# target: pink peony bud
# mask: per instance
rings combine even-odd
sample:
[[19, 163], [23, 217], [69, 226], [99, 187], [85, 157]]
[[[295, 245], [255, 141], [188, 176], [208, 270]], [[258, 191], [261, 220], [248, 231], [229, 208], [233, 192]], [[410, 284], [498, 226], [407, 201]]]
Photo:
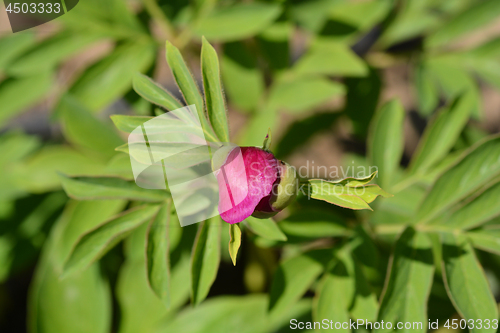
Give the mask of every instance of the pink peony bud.
[[[228, 157], [221, 164], [219, 155], [217, 165], [223, 165], [216, 171], [219, 188], [219, 212], [223, 220], [231, 224], [238, 223], [252, 215], [261, 218], [266, 218], [274, 215], [288, 205], [296, 197], [296, 177], [295, 170], [286, 163], [278, 161], [271, 152], [255, 147], [237, 147], [223, 153]], [[288, 183], [280, 186], [281, 181]], [[286, 187], [287, 191], [282, 190]]]

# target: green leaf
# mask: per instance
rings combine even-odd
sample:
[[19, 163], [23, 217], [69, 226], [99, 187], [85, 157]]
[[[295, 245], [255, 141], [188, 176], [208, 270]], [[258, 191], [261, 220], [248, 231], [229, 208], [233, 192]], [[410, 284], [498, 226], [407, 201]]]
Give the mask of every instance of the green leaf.
[[183, 58], [179, 50], [168, 41], [166, 43], [166, 58], [175, 80], [185, 100], [187, 105], [195, 105], [198, 116], [204, 132], [214, 133], [209, 124], [206, 116], [203, 98], [196, 83]]
[[352, 187], [364, 186], [370, 182], [377, 176], [378, 172], [376, 171], [367, 176], [368, 177], [357, 178], [353, 177], [349, 177], [334, 181], [327, 181], [332, 184], [345, 186]]
[[20, 131], [9, 131], [0, 136], [0, 149], [2, 153], [0, 157], [0, 168], [4, 168], [11, 163], [20, 161], [40, 147], [41, 143], [37, 137], [30, 135], [28, 135]]
[[344, 220], [335, 214], [320, 210], [305, 209], [301, 209], [279, 222], [279, 226], [287, 235], [302, 238], [311, 238], [332, 237], [348, 235], [349, 231]]
[[332, 256], [331, 250], [314, 250], [286, 260], [280, 264], [273, 276], [273, 281], [271, 286], [269, 308], [272, 317], [284, 312], [300, 299], [301, 296], [308, 290], [311, 285], [323, 271], [325, 265], [331, 260]]
[[353, 261], [353, 267], [355, 282], [355, 291], [353, 303], [350, 308], [351, 316], [355, 319], [363, 319], [367, 321], [375, 321], [379, 310], [379, 306], [376, 294], [372, 290], [366, 279], [361, 267], [357, 262]]
[[37, 270], [34, 283], [31, 287], [30, 304], [31, 305], [29, 322], [31, 332], [45, 333], [58, 332], [68, 332], [83, 333], [87, 332], [104, 333], [111, 329], [112, 307], [112, 298], [108, 283], [102, 275], [98, 265], [93, 265], [83, 272], [69, 277], [63, 280], [59, 279], [59, 274], [50, 263], [42, 263]]
[[305, 55], [300, 58], [294, 66], [293, 70], [298, 73], [303, 74], [321, 74], [341, 76], [366, 76], [368, 73], [368, 69], [362, 60], [345, 44], [324, 38], [314, 42]]
[[258, 219], [251, 216], [245, 219], [245, 223], [249, 228], [250, 230], [259, 236], [270, 240], [281, 241], [286, 241], [287, 237], [283, 233], [277, 225], [272, 219]]
[[122, 200], [92, 201], [78, 201], [70, 200], [63, 213], [62, 218], [71, 218], [71, 220], [65, 228], [58, 243], [58, 248], [53, 258], [60, 276], [62, 272], [63, 266], [69, 257], [73, 249], [81, 236], [90, 232], [106, 221], [114, 216], [124, 209], [126, 205], [126, 201]]
[[241, 244], [241, 231], [238, 225], [236, 224], [231, 224], [229, 227], [229, 233], [230, 237], [229, 246], [229, 253], [234, 266], [236, 266], [236, 260], [239, 248]]
[[48, 72], [43, 73], [17, 79], [8, 79], [0, 83], [0, 99], [2, 102], [2, 111], [0, 114], [0, 126], [3, 126], [6, 121], [20, 112], [26, 111], [26, 109], [41, 100], [50, 90], [53, 85], [53, 74]]
[[137, 94], [139, 94], [143, 98], [152, 103], [161, 106], [167, 110], [172, 111], [183, 107], [182, 103], [175, 98], [172, 94], [163, 88], [158, 84], [148, 77], [144, 75], [139, 73], [135, 73], [133, 77], [133, 88]]
[[410, 186], [394, 194], [396, 195], [388, 200], [382, 200], [373, 213], [370, 219], [370, 223], [376, 226], [381, 231], [383, 229], [387, 230], [392, 229], [396, 234], [400, 232], [403, 225], [410, 223], [414, 218], [419, 207], [426, 194], [426, 190], [418, 186]]
[[154, 59], [155, 51], [155, 46], [149, 41], [140, 40], [135, 42], [128, 42], [116, 48], [111, 54], [88, 69], [84, 73], [71, 88], [70, 91], [79, 101], [92, 111], [97, 112], [108, 106], [127, 92], [132, 87], [132, 79], [136, 72], [144, 71], [150, 66]]
[[250, 3], [246, 4], [238, 4], [219, 8], [213, 11], [200, 22], [195, 28], [195, 33], [200, 36], [204, 36], [209, 40], [223, 42], [239, 40], [253, 36], [268, 26], [278, 17], [282, 10], [278, 4], [264, 3]]
[[371, 165], [377, 166], [379, 179], [376, 181], [384, 188], [389, 188], [395, 181], [394, 177], [403, 154], [404, 146], [403, 122], [405, 117], [405, 112], [402, 105], [398, 100], [394, 99], [384, 105], [377, 111], [371, 124], [368, 140], [368, 154]]
[[224, 82], [225, 91], [228, 97], [230, 103], [243, 110], [248, 111], [256, 109], [265, 89], [265, 84], [263, 74], [257, 66], [255, 55], [251, 53], [243, 42], [224, 43], [224, 54], [221, 59], [221, 75]]
[[61, 145], [49, 145], [44, 147], [28, 159], [17, 165], [15, 169], [11, 172], [10, 176], [18, 186], [27, 191], [35, 193], [40, 193], [61, 188], [61, 182], [59, 177], [59, 173], [63, 173], [67, 175], [95, 175], [102, 174], [105, 167], [103, 161], [94, 159], [67, 146]]
[[[67, 5], [67, 11], [71, 11], [58, 19], [70, 30], [75, 30], [82, 31], [86, 33], [91, 32], [98, 32], [104, 34], [114, 40], [120, 40], [144, 38], [146, 27], [142, 24], [140, 20], [126, 3], [120, 0], [110, 0], [105, 3], [97, 0], [88, 0], [87, 2], [79, 3], [77, 7], [73, 1], [74, 8], [70, 10], [70, 1]], [[80, 20], [74, 19], [78, 17]]]
[[267, 102], [270, 108], [274, 108], [283, 109], [288, 112], [295, 113], [305, 111], [318, 106], [330, 100], [334, 97], [345, 94], [345, 89], [343, 85], [337, 82], [321, 77], [297, 77], [292, 80], [283, 80], [274, 84], [271, 88], [269, 98]]
[[[346, 265], [340, 259], [331, 271], [326, 272], [320, 283], [316, 293], [313, 305], [313, 320], [320, 322], [325, 318], [334, 322], [349, 322], [350, 316], [348, 311], [353, 299], [354, 291], [354, 281], [353, 276], [349, 274]], [[351, 332], [350, 328], [336, 329], [336, 331], [345, 332]]]
[[117, 115], [111, 115], [110, 117], [116, 127], [120, 130], [126, 133], [130, 133], [138, 127], [142, 125], [146, 122], [150, 120], [156, 118], [149, 116], [139, 116]]
[[229, 142], [229, 132], [225, 99], [223, 93], [222, 85], [220, 77], [220, 72], [217, 54], [214, 48], [213, 48], [204, 37], [202, 39], [201, 66], [207, 111], [211, 124], [219, 139], [223, 142]]
[[[137, 260], [126, 260], [124, 264], [120, 267], [116, 291], [116, 295], [120, 308], [120, 333], [152, 333], [168, 312], [164, 304], [152, 290], [148, 284], [148, 280], [145, 272], [145, 262]], [[136, 305], [141, 304], [141, 306]]]
[[349, 322], [351, 316], [357, 319], [362, 319], [366, 321], [374, 321], [376, 318], [378, 307], [376, 296], [371, 290], [361, 270], [361, 267], [354, 260], [352, 253], [352, 244], [348, 244], [338, 249], [335, 256], [337, 260], [335, 264], [323, 277], [316, 292], [315, 299], [313, 305], [313, 317], [316, 321], [320, 321], [324, 318], [332, 318], [334, 322]]
[[441, 110], [427, 127], [412, 158], [410, 165], [410, 172], [423, 174], [432, 166], [443, 158], [453, 146], [466, 124], [473, 107], [473, 102], [471, 94], [464, 94], [453, 102], [449, 107]]
[[433, 77], [446, 99], [455, 99], [464, 94], [469, 94], [472, 101], [471, 111], [472, 117], [479, 119], [483, 119], [482, 102], [479, 89], [477, 83], [464, 66], [466, 62], [453, 54], [433, 58], [426, 62], [425, 66], [427, 66]]
[[416, 231], [410, 227], [406, 229], [397, 242], [395, 248], [390, 271], [383, 296], [377, 321], [392, 322], [392, 329], [382, 329], [376, 331], [384, 331], [391, 332], [395, 329], [398, 322], [418, 322], [421, 326], [408, 329], [398, 329], [398, 331], [407, 332], [427, 332], [427, 303], [431, 288], [434, 271], [432, 249], [432, 245], [428, 235]]
[[200, 224], [196, 238], [193, 247], [191, 259], [191, 298], [194, 305], [201, 303], [206, 297], [217, 275], [220, 261], [220, 254], [221, 220], [218, 216], [205, 221]]
[[470, 229], [478, 226], [500, 215], [500, 205], [498, 205], [498, 199], [500, 196], [500, 183], [497, 183], [486, 190], [464, 206], [455, 211], [446, 219], [444, 224], [454, 228], [463, 229]]
[[500, 63], [498, 60], [500, 53], [500, 37], [489, 41], [467, 52], [464, 52], [460, 58], [461, 63], [467, 65], [467, 67], [473, 70], [485, 80], [496, 87], [500, 87]]
[[28, 324], [30, 332], [46, 333], [57, 332], [69, 332], [82, 333], [90, 331], [98, 333], [110, 332], [111, 326], [111, 296], [108, 284], [103, 277], [98, 265], [93, 265], [83, 272], [61, 280], [60, 275], [62, 262], [81, 233], [91, 229], [122, 209], [125, 203], [119, 201], [89, 202], [70, 202], [66, 207], [63, 213], [51, 230], [49, 238], [44, 244], [41, 257], [38, 263], [30, 289], [28, 303]]
[[324, 27], [330, 13], [333, 8], [339, 5], [339, 2], [326, 0], [327, 1], [311, 1], [294, 3], [290, 3], [290, 8], [289, 12], [292, 19], [298, 23], [300, 27], [302, 27], [311, 32], [318, 33]]
[[485, 1], [475, 2], [473, 6], [467, 8], [461, 13], [442, 26], [433, 34], [426, 39], [426, 47], [433, 48], [442, 46], [454, 41], [459, 37], [466, 33], [470, 32], [481, 27], [497, 18], [500, 13], [500, 5], [498, 1], [494, 0], [487, 0]]
[[64, 266], [64, 277], [80, 272], [102, 257], [107, 251], [113, 247], [127, 235], [132, 230], [153, 217], [158, 211], [158, 206], [148, 205], [144, 205], [129, 210], [111, 219], [99, 226], [95, 229], [81, 236]]
[[47, 39], [35, 45], [20, 57], [10, 64], [6, 70], [11, 75], [17, 76], [26, 75], [54, 70], [59, 63], [95, 42], [101, 38], [102, 35], [85, 33], [79, 34], [63, 32]]
[[170, 197], [168, 192], [161, 190], [160, 191], [140, 188], [134, 182], [130, 182], [119, 178], [105, 177], [78, 177], [72, 178], [62, 175], [59, 176], [64, 189], [69, 196], [75, 199], [82, 200], [98, 200], [121, 199], [155, 202], [162, 201]]
[[[449, 296], [456, 309], [461, 317], [467, 320], [471, 319], [483, 322], [487, 319], [491, 321], [498, 318], [498, 311], [496, 303], [483, 270], [476, 257], [473, 249], [464, 235], [442, 234], [443, 252], [443, 278]], [[494, 332], [497, 330], [492, 327], [488, 329], [483, 324], [483, 328], [478, 328], [476, 324], [471, 330], [472, 333], [485, 332]]]
[[267, 61], [267, 64], [272, 71], [274, 73], [278, 74], [290, 66], [290, 40], [296, 26], [290, 21], [277, 21], [265, 29], [257, 36], [258, 50], [263, 54]]
[[[171, 261], [170, 288], [170, 307], [169, 311], [149, 286], [147, 274], [145, 274], [146, 260], [144, 253], [149, 225], [145, 223], [133, 231], [130, 236], [125, 239], [124, 244], [125, 263], [120, 268], [116, 290], [116, 294], [120, 307], [120, 333], [152, 333], [168, 313], [173, 313], [188, 301], [189, 297], [189, 278], [190, 261], [188, 251], [183, 251], [177, 261]], [[172, 236], [171, 231], [176, 229], [171, 228], [168, 235]], [[169, 236], [170, 244], [172, 244], [172, 240]], [[141, 304], [140, 308], [136, 304]]]
[[268, 130], [275, 131], [278, 123], [278, 113], [276, 108], [270, 108], [268, 107], [261, 110], [257, 114], [252, 117], [243, 133], [239, 138], [238, 142], [240, 146], [258, 146], [262, 143], [262, 139], [266, 136]]
[[388, 193], [382, 189], [377, 185], [365, 185], [367, 186], [363, 186], [355, 187], [355, 194], [362, 199], [367, 203], [371, 203], [372, 202], [379, 196], [386, 198], [392, 197], [393, 195]]
[[333, 20], [351, 27], [356, 28], [354, 32], [358, 33], [373, 28], [373, 26], [381, 22], [391, 9], [393, 4], [390, 0], [383, 0], [381, 1], [351, 2], [338, 2], [329, 12], [329, 18], [333, 19]]
[[[146, 125], [147, 133], [161, 133], [163, 134], [172, 131], [183, 132], [181, 131], [191, 132], [200, 126], [190, 118], [182, 119], [191, 122], [180, 125], [179, 122], [171, 122], [170, 119], [162, 117], [163, 118], [144, 116], [112, 115], [111, 118], [117, 128], [127, 133], [132, 133], [136, 128], [153, 119], [155, 120]], [[159, 139], [158, 144], [163, 143], [167, 146], [169, 144], [165, 142]], [[124, 151], [122, 148], [116, 150]], [[208, 136], [208, 133], [204, 134]]]
[[10, 34], [2, 36], [0, 39], [0, 49], [2, 49], [2, 53], [0, 55], [0, 72], [4, 72], [12, 62], [14, 60], [26, 50], [35, 43], [35, 34], [31, 31], [25, 31], [22, 33]]
[[476, 231], [466, 233], [466, 235], [470, 240], [475, 248], [476, 248], [493, 253], [500, 256], [500, 230], [491, 228], [483, 228], [485, 229], [480, 229]]
[[115, 147], [124, 143], [123, 141], [113, 128], [95, 118], [86, 108], [75, 99], [68, 95], [62, 97], [57, 109], [57, 111], [60, 117], [66, 139], [72, 143], [90, 150], [90, 151], [97, 152], [107, 157], [115, 155]]
[[420, 113], [425, 116], [429, 116], [435, 109], [439, 102], [439, 90], [436, 83], [431, 71], [423, 64], [421, 64], [415, 68], [414, 82], [417, 92], [419, 108]]
[[267, 332], [280, 332], [287, 331], [290, 326], [290, 318], [302, 318], [310, 312], [310, 302], [306, 300], [300, 302], [289, 311], [279, 318], [269, 318], [266, 313], [266, 308], [268, 300], [265, 295], [253, 294], [242, 296], [233, 296], [225, 295], [209, 299], [198, 307], [187, 307], [179, 313], [169, 320], [165, 320], [163, 324], [158, 331], [163, 332], [201, 333], [214, 332], [233, 332], [244, 333]]
[[358, 210], [361, 209], [367, 209], [372, 210], [368, 204], [368, 202], [372, 202], [378, 195], [390, 196], [376, 185], [368, 186], [349, 187], [318, 179], [309, 179], [310, 188], [310, 197], [317, 200], [322, 200], [341, 207]]
[[148, 281], [150, 286], [154, 292], [162, 301], [167, 308], [170, 306], [170, 266], [169, 243], [169, 235], [171, 211], [171, 202], [163, 204], [157, 214], [152, 220], [149, 226], [147, 235], [146, 252], [147, 271]]
[[420, 223], [425, 223], [440, 213], [444, 211], [456, 203], [487, 184], [497, 177], [500, 173], [500, 138], [497, 136], [482, 142], [475, 146], [459, 161], [438, 179], [424, 200], [417, 212], [416, 220]]

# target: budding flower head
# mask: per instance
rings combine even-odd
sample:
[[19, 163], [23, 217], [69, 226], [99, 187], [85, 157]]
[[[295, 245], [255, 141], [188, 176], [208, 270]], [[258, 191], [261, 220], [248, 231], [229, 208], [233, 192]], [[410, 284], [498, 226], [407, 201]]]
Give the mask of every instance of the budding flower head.
[[[223, 220], [232, 224], [241, 222], [251, 215], [258, 218], [267, 218], [273, 216], [290, 204], [296, 196], [298, 191], [296, 172], [294, 168], [284, 162], [277, 160], [271, 152], [257, 147], [233, 147], [233, 148], [215, 152], [213, 167], [216, 171], [219, 188], [219, 201], [218, 210]], [[224, 158], [220, 156], [228, 156]]]

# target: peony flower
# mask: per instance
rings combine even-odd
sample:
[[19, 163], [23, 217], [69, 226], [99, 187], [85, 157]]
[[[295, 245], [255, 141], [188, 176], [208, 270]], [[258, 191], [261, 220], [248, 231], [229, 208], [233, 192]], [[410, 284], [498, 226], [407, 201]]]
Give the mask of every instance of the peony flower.
[[213, 166], [216, 171], [219, 190], [219, 201], [218, 210], [223, 220], [232, 224], [241, 222], [251, 215], [258, 218], [267, 218], [273, 216], [287, 206], [296, 196], [298, 188], [295, 169], [284, 162], [277, 160], [271, 152], [257, 147], [233, 147], [218, 150], [214, 155], [214, 161], [220, 161]]

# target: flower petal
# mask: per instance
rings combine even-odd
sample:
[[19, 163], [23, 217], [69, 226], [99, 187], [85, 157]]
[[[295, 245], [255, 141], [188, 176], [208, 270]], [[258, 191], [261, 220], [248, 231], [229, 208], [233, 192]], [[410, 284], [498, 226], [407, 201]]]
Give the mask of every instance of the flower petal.
[[227, 160], [217, 173], [217, 178], [219, 186], [219, 212], [223, 220], [231, 224], [240, 222], [251, 215], [261, 199], [269, 195], [276, 180], [278, 175], [278, 162], [271, 153], [255, 147], [243, 147], [233, 149], [229, 154]]

